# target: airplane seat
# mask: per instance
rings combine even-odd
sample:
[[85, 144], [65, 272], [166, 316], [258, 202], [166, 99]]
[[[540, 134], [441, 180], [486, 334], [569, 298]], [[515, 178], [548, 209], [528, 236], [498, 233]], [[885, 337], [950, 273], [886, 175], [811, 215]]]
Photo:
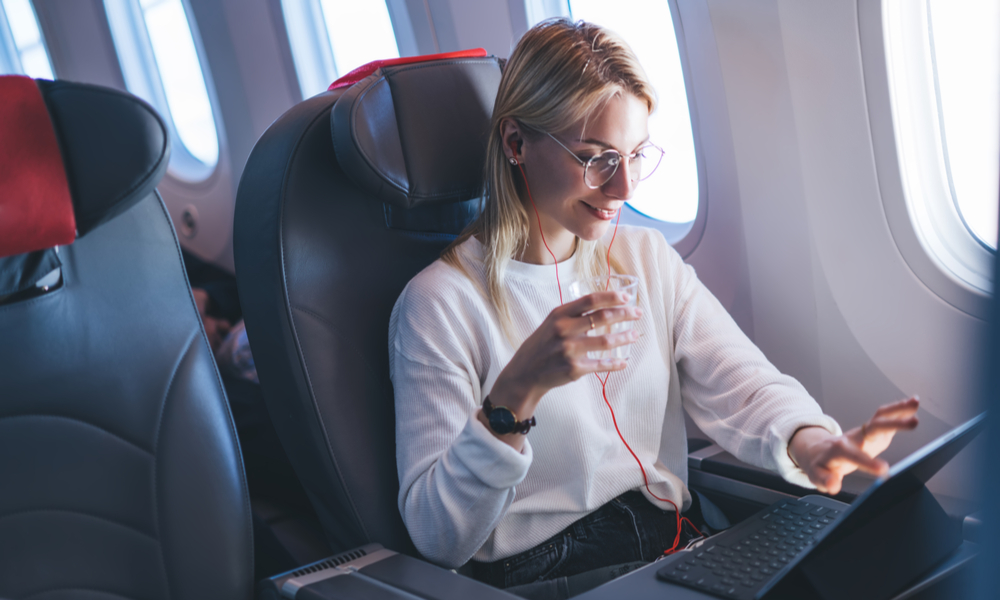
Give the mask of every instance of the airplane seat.
[[0, 79], [0, 597], [47, 600], [133, 598], [193, 600], [253, 598], [253, 548], [249, 506], [238, 441], [219, 376], [183, 268], [180, 249], [169, 216], [155, 189], [168, 166], [169, 138], [165, 124], [150, 106], [129, 94], [97, 86], [5, 76]]
[[299, 103], [274, 122], [258, 141], [249, 158], [237, 193], [234, 233], [236, 275], [246, 325], [269, 414], [290, 459], [315, 508], [334, 553], [374, 542], [417, 557], [398, 510], [393, 398], [388, 366], [388, 323], [391, 309], [407, 281], [431, 262], [478, 213], [489, 123], [501, 73], [501, 60], [490, 58], [440, 60], [382, 67], [351, 86], [332, 90]]

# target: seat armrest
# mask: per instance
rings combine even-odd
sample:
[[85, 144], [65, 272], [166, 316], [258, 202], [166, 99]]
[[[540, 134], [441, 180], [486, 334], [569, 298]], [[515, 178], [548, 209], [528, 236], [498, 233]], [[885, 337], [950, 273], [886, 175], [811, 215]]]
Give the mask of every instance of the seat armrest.
[[261, 600], [411, 600], [415, 597], [438, 600], [464, 600], [468, 598], [487, 600], [513, 600], [518, 598], [506, 592], [418, 559], [386, 549], [379, 544], [370, 544], [264, 580], [259, 583], [257, 597]]

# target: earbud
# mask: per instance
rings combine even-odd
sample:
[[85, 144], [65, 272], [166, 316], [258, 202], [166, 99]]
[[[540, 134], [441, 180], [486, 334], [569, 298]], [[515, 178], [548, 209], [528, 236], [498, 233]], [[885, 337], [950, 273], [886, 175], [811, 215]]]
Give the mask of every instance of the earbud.
[[518, 163], [518, 161], [514, 158], [513, 157], [509, 158], [510, 165], [517, 165]]
[[[511, 151], [516, 155], [517, 152], [516, 143], [513, 139], [509, 143]], [[513, 156], [509, 158], [510, 165], [518, 165], [518, 160]]]

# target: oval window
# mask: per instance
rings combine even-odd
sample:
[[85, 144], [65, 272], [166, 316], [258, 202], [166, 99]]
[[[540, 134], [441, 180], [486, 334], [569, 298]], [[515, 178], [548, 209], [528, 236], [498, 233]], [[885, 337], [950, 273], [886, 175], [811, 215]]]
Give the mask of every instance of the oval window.
[[206, 81], [185, 4], [182, 0], [105, 0], [108, 18], [127, 88], [157, 108], [169, 123], [175, 143], [171, 161], [171, 171], [181, 179], [192, 181], [204, 180], [212, 173], [219, 160], [219, 138]]
[[398, 58], [400, 54], [387, 4], [381, 0], [282, 0], [282, 8], [300, 86], [304, 98], [323, 92], [335, 79], [368, 62], [381, 59]]
[[[983, 297], [992, 290], [992, 266], [996, 243], [998, 183], [1000, 176], [1000, 147], [997, 133], [1000, 127], [1000, 6], [995, 0], [884, 0], [882, 4], [885, 62], [902, 201], [912, 234], [898, 230], [905, 248], [909, 248], [906, 236], [913, 235], [934, 269], [972, 293], [961, 297]], [[884, 197], [891, 226], [898, 211], [891, 194]], [[924, 258], [904, 250], [908, 263], [923, 265]], [[917, 266], [925, 283], [935, 276], [923, 266]], [[948, 295], [952, 286], [942, 284], [936, 293]], [[965, 310], [979, 311], [960, 301]]]

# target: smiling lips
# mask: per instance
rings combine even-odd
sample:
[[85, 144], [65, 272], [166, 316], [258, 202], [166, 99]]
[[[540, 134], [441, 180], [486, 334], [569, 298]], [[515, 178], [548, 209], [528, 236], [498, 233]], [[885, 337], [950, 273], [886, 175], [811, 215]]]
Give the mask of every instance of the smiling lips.
[[604, 209], [595, 207], [585, 202], [583, 202], [591, 214], [602, 220], [612, 220], [620, 208], [620, 206], [613, 208]]

